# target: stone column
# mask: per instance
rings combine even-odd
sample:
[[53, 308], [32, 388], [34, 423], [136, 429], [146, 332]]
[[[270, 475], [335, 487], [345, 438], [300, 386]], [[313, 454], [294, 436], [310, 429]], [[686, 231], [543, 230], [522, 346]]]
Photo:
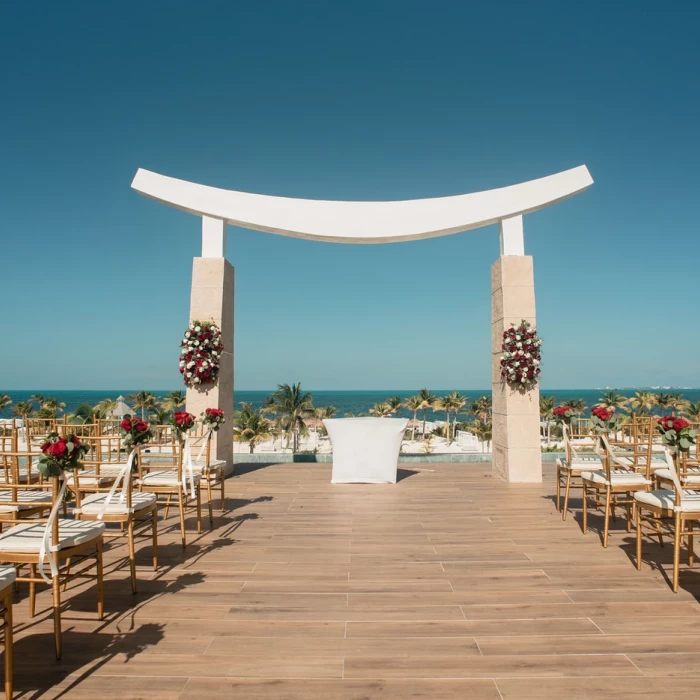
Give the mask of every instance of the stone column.
[[535, 325], [535, 304], [533, 258], [522, 254], [502, 255], [492, 266], [491, 274], [492, 304], [492, 380], [493, 402], [493, 470], [509, 482], [542, 482], [542, 459], [540, 441], [539, 388], [533, 388], [522, 394], [502, 380], [500, 362], [502, 351], [503, 333], [512, 324], [525, 320]]
[[214, 436], [212, 443], [212, 457], [226, 461], [226, 474], [233, 472], [233, 393], [234, 387], [233, 364], [234, 316], [234, 267], [223, 257], [202, 257], [193, 259], [190, 320], [213, 321], [221, 330], [224, 349], [221, 359], [217, 384], [187, 389], [187, 411], [198, 417], [207, 408], [218, 408], [224, 411], [226, 422]]

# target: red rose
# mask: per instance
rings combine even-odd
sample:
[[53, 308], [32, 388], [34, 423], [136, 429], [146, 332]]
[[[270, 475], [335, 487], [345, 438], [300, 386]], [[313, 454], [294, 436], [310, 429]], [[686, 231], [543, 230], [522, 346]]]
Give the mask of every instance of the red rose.
[[147, 425], [149, 424], [144, 421], [138, 421], [135, 426], [135, 429], [139, 432], [145, 432], [147, 431], [149, 426]]
[[131, 421], [128, 419], [124, 419], [121, 423], [121, 428], [126, 431], [130, 431], [131, 429]]
[[60, 440], [56, 442], [49, 445], [47, 453], [56, 458], [60, 458], [64, 453], [67, 449], [65, 443]]
[[46, 454], [48, 450], [52, 443], [48, 442], [46, 442], [41, 445], [41, 449], [44, 454]]

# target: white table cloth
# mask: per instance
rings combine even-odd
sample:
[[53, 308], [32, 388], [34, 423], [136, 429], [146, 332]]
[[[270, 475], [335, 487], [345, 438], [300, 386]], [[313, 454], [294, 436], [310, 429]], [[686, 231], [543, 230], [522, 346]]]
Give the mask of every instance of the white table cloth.
[[408, 424], [408, 419], [374, 418], [345, 418], [341, 419], [327, 419], [323, 421], [331, 441], [333, 450], [332, 483], [396, 483], [399, 453], [406, 428]]

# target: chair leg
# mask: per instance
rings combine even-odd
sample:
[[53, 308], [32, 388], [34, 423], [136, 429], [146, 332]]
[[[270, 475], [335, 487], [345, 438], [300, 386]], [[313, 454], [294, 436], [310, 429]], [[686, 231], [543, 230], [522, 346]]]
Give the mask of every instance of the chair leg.
[[12, 594], [9, 591], [5, 600], [4, 623], [4, 642], [5, 664], [5, 694], [7, 700], [11, 700], [14, 688], [13, 678], [14, 674], [13, 626]]
[[165, 521], [168, 518], [172, 494], [168, 493], [167, 496], [167, 500], [165, 508], [164, 519]]
[[130, 573], [132, 594], [137, 594], [136, 574], [135, 555], [134, 532], [134, 522], [131, 518], [128, 523], [128, 529], [127, 533], [129, 553]]
[[101, 536], [97, 543], [96, 550], [96, 566], [97, 588], [97, 604], [98, 620], [103, 620], [104, 614], [104, 583], [103, 560], [103, 540]]
[[561, 469], [558, 465], [557, 469], [557, 473], [556, 496], [556, 507], [558, 511], [561, 511], [560, 499], [561, 485], [561, 480], [562, 474]]
[[688, 566], [692, 568], [694, 561], [694, 549], [693, 522], [691, 519], [688, 523], [688, 529], [689, 533], [688, 540]]
[[[60, 575], [58, 574], [52, 578], [53, 604], [54, 637], [56, 660], [61, 659], [62, 653], [61, 617], [60, 605], [61, 607]], [[57, 569], [59, 564], [58, 558], [58, 554], [54, 552], [53, 556]]]
[[564, 521], [566, 520], [569, 498], [571, 481], [572, 475], [571, 477], [571, 472], [568, 472], [567, 477], [565, 493], [564, 501], [564, 505], [562, 519]]
[[197, 530], [198, 534], [201, 534], [201, 481], [196, 488], [196, 504], [197, 526]]
[[185, 506], [183, 493], [182, 488], [179, 484], [178, 489], [178, 500], [179, 508], [180, 524], [182, 544], [183, 548], [187, 547], [186, 546], [185, 515]]
[[611, 487], [608, 485], [606, 488], [605, 506], [604, 515], [604, 526], [603, 547], [607, 549], [608, 542], [609, 528], [609, 524], [611, 504]]
[[30, 618], [32, 618], [35, 616], [36, 606], [36, 583], [34, 579], [36, 579], [37, 573], [36, 564], [30, 564], [30, 578], [32, 579], [29, 584], [29, 596]]
[[630, 494], [626, 494], [627, 499], [625, 503], [626, 516], [627, 518], [626, 531], [631, 534], [632, 520], [632, 515], [631, 511], [632, 503], [630, 499]]
[[153, 536], [152, 545], [153, 569], [157, 572], [158, 564], [158, 555], [157, 551], [158, 547], [157, 528], [158, 518], [158, 511], [156, 505], [153, 510], [152, 517], [152, 538]]
[[673, 592], [677, 592], [679, 584], [680, 549], [682, 520], [680, 512], [675, 512], [674, 552], [673, 575]]
[[[71, 558], [69, 556], [66, 560], [66, 576], [70, 575], [71, 562]], [[64, 581], [63, 588], [63, 592], [67, 591], [68, 582], [67, 577]]]
[[221, 498], [221, 512], [224, 513], [226, 512], [225, 501], [225, 471], [222, 466], [220, 474]]
[[582, 488], [583, 494], [583, 500], [582, 521], [582, 525], [583, 535], [587, 534], [587, 506], [588, 490], [586, 482], [583, 482]]
[[207, 477], [207, 484], [208, 506], [208, 512], [210, 525], [210, 529], [213, 529], [213, 511], [212, 494], [211, 473]]
[[634, 509], [634, 514], [636, 526], [636, 560], [637, 570], [641, 572], [642, 564], [642, 525], [641, 510], [635, 502]]

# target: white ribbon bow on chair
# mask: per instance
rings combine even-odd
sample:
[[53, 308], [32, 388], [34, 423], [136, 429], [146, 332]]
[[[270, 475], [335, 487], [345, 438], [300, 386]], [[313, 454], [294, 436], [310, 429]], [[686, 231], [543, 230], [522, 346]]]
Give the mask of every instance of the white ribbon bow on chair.
[[136, 448], [134, 448], [129, 455], [127, 461], [118, 474], [108, 494], [98, 515], [98, 519], [102, 521], [107, 509], [115, 494], [120, 482], [123, 480], [123, 486], [119, 498], [119, 502], [123, 503], [126, 497], [126, 489], [130, 487], [132, 465], [136, 455]]
[[[194, 499], [196, 495], [194, 473], [191, 451], [191, 445], [189, 435], [185, 432], [184, 441], [184, 458], [186, 461], [190, 484], [191, 496]], [[186, 492], [187, 488], [186, 478], [183, 474], [183, 479], [182, 484]]]
[[43, 533], [39, 554], [39, 573], [46, 583], [51, 584], [52, 580], [47, 577], [44, 572], [44, 567], [45, 561], [48, 557], [52, 577], [56, 577], [59, 572], [53, 556], [51, 556], [51, 545], [53, 525], [57, 517], [67, 489], [67, 484], [68, 480], [64, 471], [59, 477], [62, 482], [57, 498], [52, 508]]

